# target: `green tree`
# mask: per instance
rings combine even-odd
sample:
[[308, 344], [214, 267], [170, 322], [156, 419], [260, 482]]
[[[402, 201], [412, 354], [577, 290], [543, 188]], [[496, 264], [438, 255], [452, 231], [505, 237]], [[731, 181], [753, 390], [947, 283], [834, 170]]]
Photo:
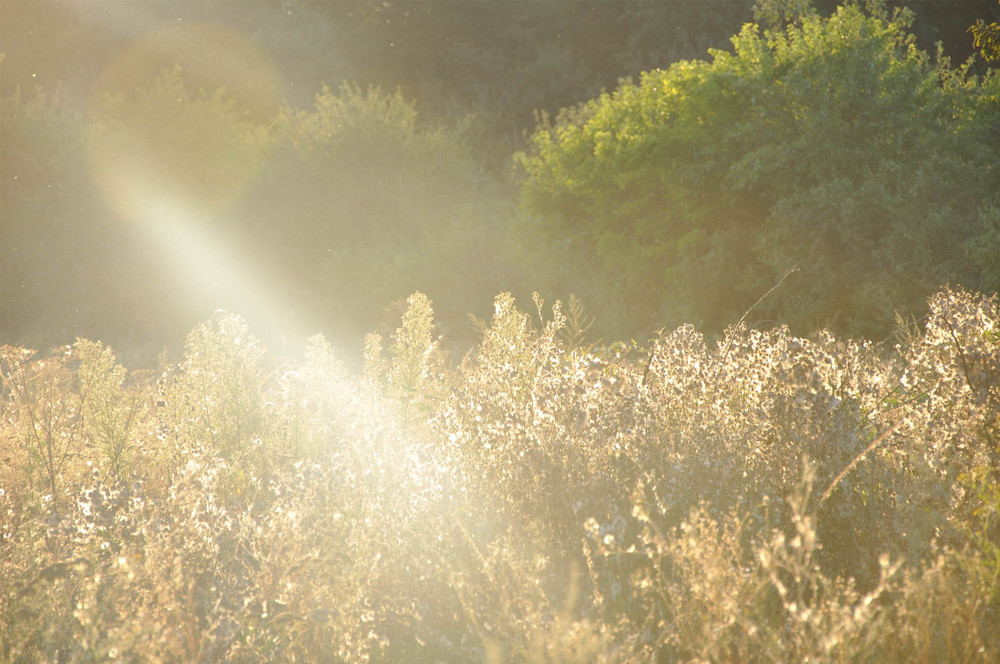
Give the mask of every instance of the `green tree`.
[[981, 19], [968, 29], [972, 34], [974, 39], [973, 44], [982, 56], [988, 61], [1000, 60], [1000, 24], [993, 22], [989, 24]]
[[466, 312], [487, 306], [494, 290], [512, 276], [504, 245], [511, 210], [509, 189], [483, 170], [467, 145], [461, 126], [438, 126], [420, 120], [414, 103], [398, 92], [346, 84], [336, 91], [323, 87], [309, 110], [286, 107], [276, 122], [276, 150], [262, 182], [232, 214], [246, 230], [260, 268], [288, 282], [298, 305], [312, 313], [312, 324], [338, 338], [358, 339], [375, 327], [387, 337], [398, 323], [398, 313], [385, 310], [389, 303], [399, 304], [400, 314], [408, 295], [419, 289], [436, 302], [441, 321], [464, 321]]
[[1000, 26], [996, 23], [992, 23], [988, 25], [981, 21], [971, 28], [974, 35], [974, 45], [978, 49], [985, 59], [991, 61], [1000, 59]]
[[370, 1], [339, 5], [343, 14], [336, 22], [348, 27], [341, 42], [358, 80], [403, 86], [405, 93], [420, 100], [421, 108], [439, 115], [475, 114], [477, 144], [485, 148], [499, 172], [505, 172], [510, 151], [521, 144], [523, 131], [531, 126], [534, 111], [554, 109], [587, 99], [624, 76], [633, 75], [650, 66], [664, 66], [683, 57], [695, 57], [711, 46], [724, 44], [726, 37], [751, 15], [746, 1], [720, 0], [709, 3], [692, 0], [675, 0], [667, 3], [636, 0], [552, 2], [385, 2]]
[[[78, 337], [99, 338], [120, 347], [126, 358], [139, 352], [148, 363], [165, 341], [161, 330], [177, 328], [182, 298], [167, 296], [183, 272], [165, 249], [163, 240], [173, 233], [166, 210], [195, 211], [181, 222], [219, 224], [221, 214], [250, 187], [266, 156], [269, 144], [266, 129], [244, 119], [221, 90], [211, 94], [190, 94], [178, 70], [170, 70], [129, 92], [103, 98], [84, 116], [62, 90], [19, 92], [0, 100], [0, 155], [5, 175], [0, 182], [3, 205], [0, 229], [0, 313], [3, 342], [19, 341], [53, 345]], [[214, 228], [229, 239], [234, 229]]]
[[161, 198], [196, 211], [200, 216], [210, 217], [230, 205], [257, 174], [269, 147], [269, 137], [265, 128], [245, 119], [222, 88], [194, 93], [190, 91], [179, 67], [162, 72], [130, 93], [109, 94], [102, 100], [91, 128], [89, 146], [97, 175], [107, 194], [127, 216], [137, 214], [135, 207], [146, 208], [154, 206], [156, 201], [146, 200], [139, 204], [124, 197], [131, 193], [138, 195], [153, 193]]
[[84, 335], [117, 343], [128, 355], [138, 347], [137, 339], [151, 339], [152, 328], [141, 329], [145, 312], [155, 310], [157, 304], [149, 300], [149, 268], [156, 252], [141, 251], [131, 230], [118, 224], [95, 190], [86, 151], [87, 124], [61, 87], [51, 92], [37, 87], [32, 93], [17, 92], [0, 100], [0, 160], [4, 174], [0, 181], [0, 334], [4, 343], [16, 342], [51, 347]]
[[33, 94], [23, 94], [20, 90], [0, 101], [0, 153], [4, 174], [0, 181], [0, 197], [3, 201], [0, 228], [0, 318], [5, 342], [29, 340], [53, 346], [75, 332], [74, 326], [81, 322], [79, 301], [83, 294], [79, 284], [88, 282], [83, 257], [92, 249], [93, 233], [80, 234], [79, 210], [91, 210], [93, 199], [86, 192], [86, 169], [82, 151], [83, 120], [64, 101], [59, 94], [48, 94], [37, 88]]
[[733, 321], [793, 264], [803, 271], [754, 313], [760, 317], [775, 316], [805, 331], [828, 325], [852, 334], [879, 334], [890, 327], [893, 308], [916, 308], [938, 283], [951, 280], [976, 287], [983, 277], [982, 266], [969, 259], [969, 243], [983, 231], [984, 213], [998, 188], [1000, 137], [995, 131], [1000, 78], [994, 71], [979, 79], [917, 49], [910, 33], [911, 13], [846, 5], [827, 17], [797, 7], [783, 26], [764, 30], [751, 23], [733, 38], [733, 51], [711, 51], [712, 61], [677, 62], [667, 70], [654, 70], [537, 128], [523, 166], [522, 199], [527, 237], [542, 240], [560, 267], [571, 261], [584, 267], [549, 279], [555, 289], [567, 290], [572, 279], [592, 284], [589, 293], [578, 289], [588, 302], [618, 304], [623, 320], [616, 333], [688, 321], [716, 330]]

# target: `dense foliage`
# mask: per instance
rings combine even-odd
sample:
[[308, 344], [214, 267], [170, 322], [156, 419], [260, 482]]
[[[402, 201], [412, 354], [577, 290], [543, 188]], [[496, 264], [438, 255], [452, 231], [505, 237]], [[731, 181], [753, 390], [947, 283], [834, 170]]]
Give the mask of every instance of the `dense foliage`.
[[980, 78], [914, 47], [910, 14], [846, 5], [825, 18], [807, 7], [769, 30], [748, 24], [733, 40], [733, 51], [712, 51], [712, 61], [682, 62], [650, 72], [539, 127], [522, 162], [527, 173], [521, 193], [526, 211], [534, 217], [523, 232], [546, 240], [541, 248], [561, 269], [549, 279], [560, 292], [590, 282], [585, 302], [620, 304], [622, 328], [691, 322], [710, 332], [733, 320], [790, 267], [801, 268], [773, 309], [764, 305], [758, 312], [806, 332], [826, 326], [851, 334], [884, 335], [896, 309], [912, 312], [933, 288], [948, 281], [991, 291], [997, 287], [996, 236], [1000, 164], [1000, 76], [993, 70]]
[[[301, 330], [322, 330], [337, 347], [353, 347], [372, 326], [387, 334], [413, 289], [429, 293], [453, 347], [472, 344], [466, 314], [486, 315], [484, 305], [496, 291], [577, 293], [596, 311], [604, 338], [646, 337], [650, 329], [687, 320], [714, 334], [796, 262], [803, 269], [764, 313], [807, 330], [833, 322], [840, 330], [872, 332], [897, 308], [907, 309], [948, 278], [990, 292], [1000, 284], [996, 208], [985, 201], [996, 188], [995, 75], [968, 78], [909, 49], [911, 30], [920, 49], [933, 50], [936, 39], [959, 60], [987, 49], [994, 2], [916, 2], [913, 22], [860, 15], [826, 0], [553, 2], [319, 2], [103, 3], [24, 0], [0, 4], [2, 212], [0, 238], [0, 342], [50, 347], [78, 336], [103, 339], [133, 364], [151, 365], [164, 345], [177, 358], [185, 331], [219, 307], [240, 311], [274, 348]], [[645, 104], [661, 105], [651, 87], [661, 78], [677, 88], [678, 127], [656, 135], [636, 134], [600, 158], [635, 153], [637, 139], [681, 152], [640, 156], [643, 168], [611, 161], [579, 218], [564, 206], [538, 223], [518, 224], [510, 158], [538, 117], [585, 101], [646, 70]], [[755, 19], [772, 30], [763, 36], [748, 27], [737, 40], [741, 50], [706, 64], [671, 64], [702, 56]], [[810, 31], [780, 28], [805, 10]], [[831, 38], [843, 26], [847, 42]]]
[[981, 54], [985, 60], [989, 61], [1000, 60], [1000, 24], [993, 22], [988, 24], [982, 19], [978, 19], [975, 24], [969, 28], [969, 32], [973, 34], [974, 40], [974, 46]]
[[[398, 317], [408, 293], [420, 288], [440, 301], [442, 318], [454, 327], [504, 285], [515, 281], [505, 233], [513, 209], [505, 185], [485, 172], [461, 127], [439, 127], [419, 120], [413, 103], [397, 92], [347, 85], [336, 91], [323, 87], [310, 110], [283, 105], [267, 123], [256, 122], [239, 109], [227, 91], [194, 90], [180, 69], [172, 69], [128, 92], [104, 96], [86, 118], [58, 97], [15, 95], [2, 101], [4, 179], [0, 191], [4, 199], [2, 304], [3, 338], [53, 344], [83, 333], [115, 341], [148, 365], [166, 343], [179, 347], [184, 329], [219, 306], [244, 312], [272, 341], [289, 332], [291, 319], [305, 329], [323, 329], [335, 339], [359, 339], [371, 326], [391, 324], [386, 306]], [[468, 342], [471, 331], [459, 330], [455, 340]]]
[[[480, 307], [501, 284], [512, 281], [512, 262], [506, 247], [507, 220], [513, 215], [506, 186], [486, 173], [460, 127], [442, 127], [420, 122], [414, 104], [399, 94], [347, 84], [336, 92], [323, 87], [310, 109], [283, 108], [275, 123], [276, 148], [262, 180], [229, 215], [253, 249], [254, 260], [274, 274], [284, 275], [317, 326], [338, 339], [359, 339], [374, 322], [391, 331], [409, 293], [421, 289], [439, 302], [442, 319], [452, 326]], [[293, 223], [274, 223], [293, 214]], [[394, 316], [387, 317], [382, 310], [388, 304]]]
[[368, 338], [363, 376], [347, 374], [322, 337], [311, 338], [302, 361], [277, 366], [239, 317], [220, 311], [189, 334], [184, 361], [157, 373], [125, 371], [107, 346], [86, 340], [43, 354], [7, 345], [0, 354], [3, 407], [0, 493], [0, 661], [288, 662], [648, 661], [836, 662], [995, 661], [1000, 654], [1000, 446], [1000, 378], [997, 299], [946, 289], [932, 298], [927, 323], [902, 330], [894, 347], [731, 326], [714, 346], [687, 325], [661, 336], [650, 346], [575, 347], [566, 343], [568, 322], [558, 303], [549, 315], [536, 297], [537, 318], [518, 310], [509, 294], [500, 295], [474, 356], [455, 369], [441, 363], [430, 300], [416, 292], [385, 353], [378, 334]]

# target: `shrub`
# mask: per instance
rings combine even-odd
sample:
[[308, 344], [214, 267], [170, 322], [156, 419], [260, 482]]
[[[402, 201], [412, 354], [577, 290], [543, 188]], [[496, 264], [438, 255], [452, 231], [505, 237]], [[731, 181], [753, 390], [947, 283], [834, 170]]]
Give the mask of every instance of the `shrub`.
[[[994, 350], [997, 300], [947, 288], [931, 299], [925, 327], [893, 347], [733, 326], [712, 345], [688, 325], [649, 343], [567, 348], [559, 302], [547, 313], [536, 295], [537, 324], [502, 293], [476, 355], [450, 368], [435, 355], [430, 302], [416, 293], [386, 357], [370, 343], [368, 376], [354, 377], [343, 369], [322, 337], [309, 340], [305, 357], [265, 376], [263, 350], [238, 317], [220, 312], [191, 332], [186, 359], [163, 376], [161, 392], [121, 370], [108, 347], [82, 340], [47, 357], [10, 347], [3, 349], [5, 419], [0, 430], [6, 464], [0, 470], [0, 655], [3, 661], [428, 661], [604, 662], [993, 661], [1000, 653], [997, 586]], [[160, 403], [156, 418], [129, 417], [132, 400]], [[52, 434], [53, 464], [44, 461], [48, 429]]]
[[260, 363], [265, 351], [241, 318], [223, 311], [219, 311], [189, 334], [185, 346], [185, 359], [171, 379], [167, 394], [167, 405], [182, 440], [203, 444], [225, 455], [231, 456], [247, 452], [253, 445], [261, 442], [266, 426], [262, 393], [263, 377]]
[[[715, 334], [738, 314], [792, 265], [810, 266], [786, 286], [782, 299], [763, 304], [755, 314], [770, 324], [779, 319], [800, 335], [828, 327], [842, 334], [880, 337], [891, 331], [892, 310], [916, 311], [937, 285], [949, 281], [986, 289], [996, 273], [992, 259], [978, 250], [977, 240], [994, 237], [996, 170], [988, 167], [998, 149], [994, 115], [1000, 78], [995, 71], [978, 78], [914, 47], [909, 12], [868, 11], [853, 2], [824, 17], [812, 10], [768, 30], [749, 23], [733, 39], [732, 51], [712, 50], [710, 61], [681, 61], [664, 70], [652, 70], [536, 128], [528, 154], [522, 155], [521, 201], [527, 218], [522, 229], [528, 247], [547, 257], [536, 265], [559, 265], [558, 274], [544, 274], [558, 291], [587, 284], [586, 301], [619, 313], [610, 332], [614, 337], [687, 321]], [[567, 264], [586, 266], [580, 270], [565, 270]]]
[[85, 396], [83, 415], [87, 432], [97, 444], [110, 468], [114, 480], [128, 480], [134, 459], [135, 436], [133, 429], [145, 404], [139, 389], [126, 390], [124, 384], [127, 372], [125, 368], [117, 363], [113, 351], [98, 342], [78, 339], [73, 347], [79, 357], [80, 365], [76, 372], [80, 383], [80, 393]]

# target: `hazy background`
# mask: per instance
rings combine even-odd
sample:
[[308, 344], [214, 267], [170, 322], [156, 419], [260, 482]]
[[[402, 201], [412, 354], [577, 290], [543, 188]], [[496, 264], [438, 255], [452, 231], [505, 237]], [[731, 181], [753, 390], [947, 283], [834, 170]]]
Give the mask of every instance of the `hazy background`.
[[[509, 289], [522, 298], [537, 287], [549, 299], [577, 292], [602, 322], [593, 332], [607, 341], [690, 320], [710, 330], [731, 321], [764, 290], [756, 281], [712, 314], [628, 294], [660, 288], [660, 283], [607, 281], [608, 263], [585, 253], [559, 253], [560, 238], [533, 228], [550, 218], [521, 199], [523, 171], [515, 165], [514, 152], [533, 149], [528, 138], [538, 123], [617, 85], [619, 79], [730, 47], [730, 38], [755, 17], [749, 2], [224, 2], [4, 1], [0, 7], [0, 92], [2, 96], [0, 342], [44, 348], [86, 337], [110, 343], [129, 366], [151, 365], [164, 347], [176, 358], [185, 334], [219, 307], [240, 313], [274, 350], [296, 351], [309, 333], [324, 332], [342, 352], [357, 354], [366, 330], [393, 331], [407, 294], [420, 289], [433, 299], [441, 329], [458, 349], [474, 337], [467, 315], [487, 316], [495, 293]], [[997, 2], [913, 2], [915, 43], [929, 52], [941, 40], [945, 55], [960, 63], [973, 54], [968, 27], [978, 19], [995, 20]], [[803, 327], [842, 323], [848, 333], [885, 329], [885, 320], [868, 330], [836, 315], [828, 320], [809, 310], [796, 321]], [[821, 12], [832, 12], [836, 3], [817, 3]], [[689, 282], [689, 297], [704, 299]], [[632, 263], [627, 246], [618, 257]]]

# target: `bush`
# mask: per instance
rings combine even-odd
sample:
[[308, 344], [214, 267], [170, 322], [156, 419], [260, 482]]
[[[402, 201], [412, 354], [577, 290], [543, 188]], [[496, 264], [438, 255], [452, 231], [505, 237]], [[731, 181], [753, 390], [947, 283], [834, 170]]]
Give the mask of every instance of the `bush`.
[[[783, 26], [764, 29], [749, 23], [733, 39], [733, 51], [711, 51], [712, 61], [675, 62], [669, 69], [651, 71], [536, 128], [529, 152], [519, 158], [525, 170], [520, 194], [527, 217], [523, 232], [547, 259], [533, 264], [561, 266], [549, 279], [557, 293], [583, 282], [585, 300], [621, 313], [618, 327], [604, 331], [616, 337], [687, 321], [714, 335], [738, 316], [785, 271], [797, 264], [803, 271], [754, 313], [760, 320], [786, 322], [799, 335], [827, 327], [846, 335], [881, 337], [891, 331], [893, 308], [914, 313], [933, 290], [948, 281], [985, 289], [995, 280], [994, 260], [977, 248], [993, 243], [997, 169], [989, 167], [1000, 148], [994, 122], [999, 78], [994, 70], [979, 78], [917, 49], [910, 33], [911, 15], [848, 4], [826, 18], [809, 10]], [[581, 265], [581, 270], [563, 270], [566, 264]]]
[[[275, 121], [277, 139], [274, 155], [261, 183], [233, 213], [233, 220], [244, 228], [241, 235], [260, 266], [281, 278], [291, 302], [304, 312], [303, 318], [338, 339], [356, 339], [375, 327], [387, 337], [411, 292], [422, 291], [438, 304], [440, 318], [458, 337], [464, 330], [465, 316], [502, 286], [516, 279], [506, 248], [509, 191], [479, 166], [459, 127], [434, 124], [417, 116], [416, 104], [399, 93], [347, 84], [335, 91], [324, 86], [309, 109], [285, 108]], [[399, 308], [388, 317], [386, 303], [393, 303]]]

